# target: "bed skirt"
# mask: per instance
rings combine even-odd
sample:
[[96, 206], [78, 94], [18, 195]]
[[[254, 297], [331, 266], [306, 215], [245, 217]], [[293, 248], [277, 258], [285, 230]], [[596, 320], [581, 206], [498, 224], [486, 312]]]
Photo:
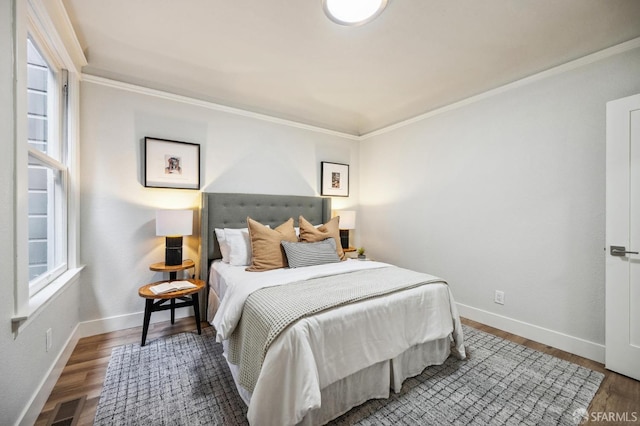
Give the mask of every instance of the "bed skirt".
[[[391, 390], [397, 393], [401, 391], [402, 383], [408, 378], [418, 375], [428, 366], [441, 364], [447, 359], [451, 352], [451, 337], [447, 337], [414, 346], [396, 357], [370, 366], [327, 386], [321, 390], [321, 407], [308, 412], [299, 424], [305, 426], [325, 424], [370, 399], [388, 398]], [[239, 368], [227, 361], [239, 393], [244, 402], [249, 405], [252, 394], [238, 384]], [[227, 340], [223, 344], [226, 360], [227, 348]]]

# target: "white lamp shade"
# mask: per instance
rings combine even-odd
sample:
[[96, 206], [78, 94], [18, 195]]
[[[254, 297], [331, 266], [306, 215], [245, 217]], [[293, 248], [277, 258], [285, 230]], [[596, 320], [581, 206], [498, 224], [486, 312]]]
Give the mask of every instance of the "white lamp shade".
[[193, 232], [193, 210], [158, 210], [156, 213], [156, 236], [180, 236], [191, 235]]
[[338, 214], [340, 218], [339, 221], [339, 229], [355, 229], [356, 221], [356, 211], [339, 211]]

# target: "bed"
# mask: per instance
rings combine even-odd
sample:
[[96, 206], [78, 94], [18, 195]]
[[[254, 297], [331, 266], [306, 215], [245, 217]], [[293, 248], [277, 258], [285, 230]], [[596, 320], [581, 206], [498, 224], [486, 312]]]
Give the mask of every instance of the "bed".
[[[274, 229], [290, 219], [302, 217], [311, 223], [318, 225], [329, 222], [331, 214], [330, 198], [279, 195], [203, 193], [201, 224], [202, 257], [201, 275], [209, 284], [207, 319], [216, 329], [216, 339], [221, 341], [239, 394], [248, 406], [248, 421], [253, 425], [324, 424], [366, 401], [375, 398], [388, 398], [390, 391], [399, 392], [404, 380], [421, 372], [430, 365], [440, 364], [452, 354], [461, 359], [465, 358], [464, 340], [457, 310], [449, 288], [445, 282], [437, 277], [410, 271], [380, 262], [351, 260], [304, 267], [272, 269], [264, 272], [247, 272], [245, 266], [223, 262], [215, 229], [239, 229], [247, 227], [247, 216]], [[287, 325], [273, 339], [261, 359], [253, 381], [247, 381], [246, 371], [252, 371], [242, 361], [243, 371], [237, 357], [256, 350], [246, 343], [237, 345], [240, 330], [253, 328], [241, 325], [250, 316], [245, 310], [254, 296], [271, 291], [287, 306], [290, 289], [307, 285], [326, 290], [329, 281], [363, 281], [367, 287], [372, 276], [383, 282], [414, 280], [416, 285], [404, 289], [368, 297], [303, 316]]]

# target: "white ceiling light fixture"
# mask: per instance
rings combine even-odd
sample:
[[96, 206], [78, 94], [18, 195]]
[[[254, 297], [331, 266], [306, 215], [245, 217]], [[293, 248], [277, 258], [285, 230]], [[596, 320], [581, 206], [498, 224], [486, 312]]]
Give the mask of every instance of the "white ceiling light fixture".
[[324, 12], [331, 20], [340, 25], [353, 26], [361, 25], [369, 22], [376, 18], [387, 6], [388, 0], [322, 0]]

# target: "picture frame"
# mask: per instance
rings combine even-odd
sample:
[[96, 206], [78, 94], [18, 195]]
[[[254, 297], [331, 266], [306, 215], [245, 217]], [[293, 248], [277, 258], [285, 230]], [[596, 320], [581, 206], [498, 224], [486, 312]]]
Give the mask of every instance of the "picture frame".
[[326, 196], [345, 197], [349, 197], [349, 165], [345, 164], [328, 162], [321, 162], [321, 195]]
[[200, 190], [200, 145], [196, 143], [184, 142], [149, 137], [145, 137], [144, 167], [144, 186], [156, 188], [191, 189]]

